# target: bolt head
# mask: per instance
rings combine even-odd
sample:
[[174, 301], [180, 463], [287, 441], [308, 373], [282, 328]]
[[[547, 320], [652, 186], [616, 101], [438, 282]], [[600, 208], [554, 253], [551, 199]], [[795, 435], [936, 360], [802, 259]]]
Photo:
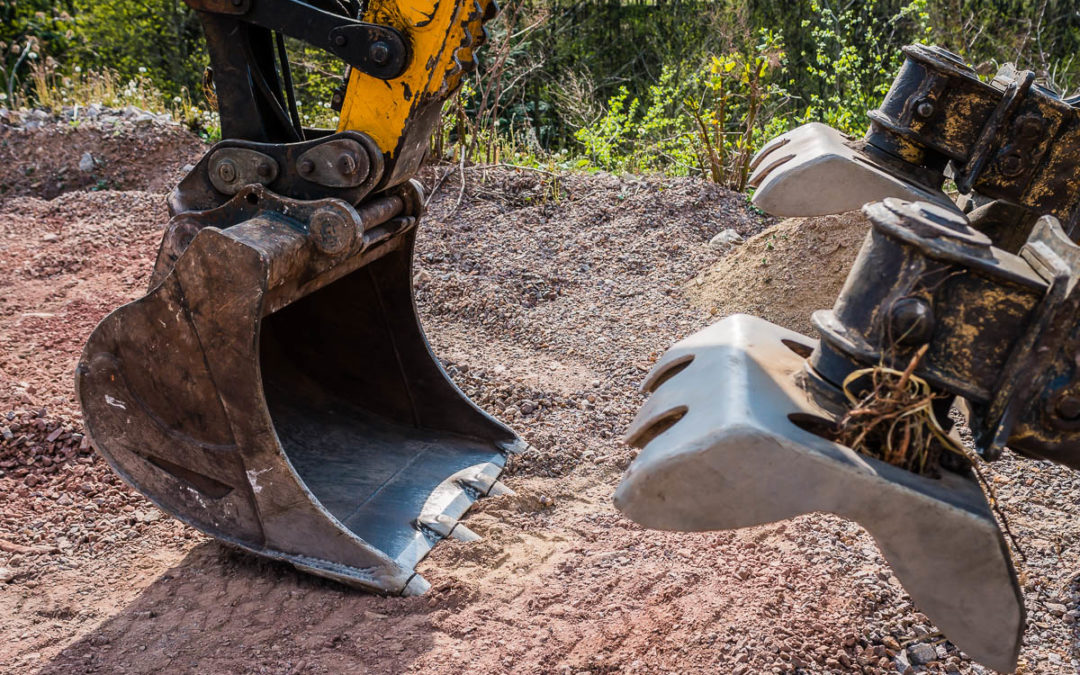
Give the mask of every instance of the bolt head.
[[217, 172], [219, 177], [226, 183], [233, 183], [237, 178], [237, 169], [235, 163], [230, 160], [224, 160], [218, 165]]
[[918, 116], [925, 119], [930, 117], [935, 113], [935, 108], [932, 102], [928, 100], [922, 100], [917, 105], [915, 111]]
[[315, 169], [315, 163], [310, 159], [302, 159], [298, 164], [297, 168], [300, 174], [305, 175], [309, 175], [313, 173]]
[[259, 177], [263, 179], [269, 179], [273, 172], [273, 167], [268, 161], [259, 161], [256, 167], [256, 172]]
[[1057, 403], [1055, 410], [1056, 414], [1061, 418], [1068, 421], [1075, 421], [1080, 419], [1080, 397], [1074, 394], [1061, 397]]
[[933, 309], [929, 302], [922, 298], [903, 298], [894, 303], [889, 315], [891, 336], [899, 345], [908, 346], [919, 346], [930, 341], [933, 335], [935, 324]]
[[347, 176], [351, 176], [357, 171], [358, 165], [355, 157], [351, 153], [345, 152], [338, 157], [337, 163], [337, 167], [340, 173]]
[[316, 247], [322, 252], [329, 255], [335, 255], [343, 252], [351, 246], [356, 237], [356, 229], [347, 218], [336, 210], [331, 208], [325, 208], [318, 211], [313, 215], [309, 224], [309, 232]]
[[339, 47], [343, 47], [348, 43], [348, 39], [344, 34], [339, 34], [334, 37], [334, 44]]
[[379, 65], [384, 65], [389, 61], [390, 53], [390, 49], [388, 45], [381, 41], [379, 41], [372, 44], [369, 49], [369, 57], [374, 64]]

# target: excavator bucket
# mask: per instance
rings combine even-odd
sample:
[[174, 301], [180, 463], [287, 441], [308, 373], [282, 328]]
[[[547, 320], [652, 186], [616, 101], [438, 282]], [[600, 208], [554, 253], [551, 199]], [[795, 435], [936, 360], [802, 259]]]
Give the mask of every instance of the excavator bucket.
[[[496, 6], [489, 0], [341, 3], [308, 3], [295, 0], [185, 0], [200, 13], [208, 42], [223, 136], [169, 197], [170, 219], [146, 295], [106, 316], [90, 337], [77, 370], [78, 394], [91, 442], [121, 476], [167, 512], [231, 545], [355, 586], [395, 595], [422, 593], [428, 585], [413, 569], [440, 539], [478, 537], [458, 521], [478, 497], [509, 492], [498, 480], [508, 455], [526, 446], [514, 432], [473, 405], [452, 382], [430, 351], [413, 303], [411, 259], [424, 196], [414, 177], [429, 146], [442, 104], [459, 86]], [[348, 65], [337, 132], [303, 127], [291, 88], [285, 35], [308, 42], [342, 58]]]
[[[359, 210], [335, 199], [308, 205], [275, 197], [257, 186], [243, 191], [209, 218], [219, 224], [198, 230], [173, 264], [165, 247], [148, 295], [111, 313], [93, 332], [78, 368], [78, 389], [90, 438], [116, 471], [164, 510], [222, 540], [323, 576], [387, 593], [421, 593], [427, 585], [412, 569], [441, 537], [476, 538], [458, 520], [477, 497], [506, 491], [497, 480], [508, 454], [523, 444], [512, 431], [471, 404], [450, 380], [431, 353], [416, 315], [411, 292], [411, 252], [420, 193], [412, 186]], [[188, 218], [174, 219], [172, 231], [185, 229]]]

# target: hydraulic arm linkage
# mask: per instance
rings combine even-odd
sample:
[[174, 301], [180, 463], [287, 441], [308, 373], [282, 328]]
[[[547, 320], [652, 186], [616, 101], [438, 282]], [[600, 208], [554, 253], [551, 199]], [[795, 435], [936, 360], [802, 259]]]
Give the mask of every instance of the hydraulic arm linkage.
[[[458, 519], [477, 497], [506, 490], [497, 480], [508, 454], [524, 446], [516, 434], [477, 408], [454, 386], [430, 351], [414, 310], [410, 259], [424, 197], [413, 178], [426, 152], [443, 101], [457, 89], [484, 37], [483, 24], [496, 11], [492, 0], [371, 0], [363, 7], [350, 0], [186, 0], [201, 16], [208, 44], [223, 137], [169, 196], [170, 216], [146, 296], [111, 313], [93, 332], [78, 368], [77, 385], [87, 427], [94, 444], [119, 474], [170, 514], [226, 542], [353, 585], [390, 593], [418, 593], [428, 586], [413, 568], [441, 537], [476, 538]], [[340, 57], [349, 68], [336, 131], [304, 127], [293, 91], [284, 36], [297, 38]]]
[[[627, 439], [642, 450], [615, 494], [618, 507], [645, 526], [677, 530], [731, 529], [771, 522], [814, 511], [835, 513], [865, 525], [919, 608], [961, 649], [999, 671], [1015, 669], [1024, 626], [1024, 606], [1009, 550], [974, 470], [948, 412], [953, 406], [965, 416], [975, 453], [988, 462], [998, 459], [1006, 446], [1021, 455], [1080, 468], [1080, 248], [1074, 242], [1080, 234], [1080, 108], [1033, 83], [1033, 75], [1005, 67], [989, 85], [944, 50], [915, 45], [863, 139], [851, 140], [822, 125], [804, 126], [769, 143], [755, 159], [755, 203], [781, 216], [835, 213], [862, 206], [871, 229], [833, 309], [814, 313], [817, 341], [748, 315], [731, 316], [675, 345], [659, 361], [644, 386], [652, 395], [633, 423]], [[927, 441], [919, 461], [890, 461], [912, 448], [920, 432]], [[941, 189], [948, 175], [966, 195], [958, 207]]]

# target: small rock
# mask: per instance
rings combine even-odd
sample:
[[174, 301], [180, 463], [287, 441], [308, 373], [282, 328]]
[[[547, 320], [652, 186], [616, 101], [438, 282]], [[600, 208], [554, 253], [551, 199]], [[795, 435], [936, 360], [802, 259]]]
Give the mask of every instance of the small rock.
[[45, 233], [41, 238], [43, 242], [56, 242], [59, 240], [59, 236], [54, 233]]
[[906, 651], [911, 664], [916, 665], [925, 665], [930, 662], [936, 660], [938, 657], [937, 653], [933, 646], [925, 643], [919, 643], [907, 647]]
[[898, 671], [903, 672], [912, 665], [906, 651], [901, 650], [897, 652], [894, 658], [894, 662]]
[[1062, 617], [1066, 613], [1067, 609], [1066, 605], [1055, 603], [1047, 603], [1046, 606], [1047, 610], [1055, 617]]
[[154, 522], [162, 518], [162, 513], [156, 509], [152, 510], [148, 509], [146, 510], [136, 511], [134, 514], [135, 519], [139, 522], [146, 523]]
[[744, 239], [735, 229], [728, 228], [715, 235], [709, 242], [709, 248], [720, 250], [725, 250], [730, 247], [743, 243]]
[[89, 152], [85, 152], [81, 157], [79, 161], [78, 168], [84, 172], [92, 172], [95, 166], [95, 161], [93, 155]]
[[7, 583], [14, 579], [17, 575], [16, 571], [10, 568], [6, 567], [0, 567], [0, 583]]

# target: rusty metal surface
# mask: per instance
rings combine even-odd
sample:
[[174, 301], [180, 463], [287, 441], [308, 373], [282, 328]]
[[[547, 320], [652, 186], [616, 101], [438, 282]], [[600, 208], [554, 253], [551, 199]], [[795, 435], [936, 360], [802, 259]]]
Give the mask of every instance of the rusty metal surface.
[[78, 367], [77, 386], [90, 438], [118, 473], [167, 512], [228, 543], [352, 585], [390, 593], [420, 593], [427, 585], [412, 569], [437, 541], [446, 536], [475, 537], [467, 530], [454, 534], [457, 520], [477, 497], [505, 489], [496, 481], [508, 453], [524, 445], [513, 432], [474, 406], [453, 384], [432, 355], [415, 314], [411, 288], [411, 254], [422, 197], [417, 186], [406, 186], [357, 208], [339, 199], [292, 200], [251, 184], [214, 211], [176, 216], [166, 236], [148, 295], [111, 313], [92, 334]]
[[984, 495], [971, 472], [947, 472], [939, 479], [923, 477], [865, 456], [812, 432], [812, 421], [837, 421], [844, 411], [834, 403], [841, 393], [806, 368], [804, 354], [814, 347], [814, 340], [753, 317], [736, 314], [675, 344], [656, 364], [643, 387], [651, 395], [627, 431], [628, 442], [642, 449], [615, 492], [615, 504], [627, 516], [646, 527], [686, 532], [750, 527], [814, 512], [829, 512], [854, 520], [866, 527], [914, 602], [958, 647], [986, 665], [1004, 672], [1014, 669], [1024, 626], [1023, 600], [1005, 543]]
[[[187, 212], [211, 210], [224, 204], [241, 188], [252, 183], [264, 185], [274, 192], [299, 200], [334, 198], [357, 204], [370, 194], [385, 187], [382, 154], [367, 135], [358, 132], [348, 131], [302, 142], [285, 144], [224, 140], [215, 145], [185, 177], [169, 197], [170, 214], [174, 216]], [[223, 160], [233, 160], [238, 178], [224, 185], [219, 166]], [[275, 167], [267, 177], [259, 172], [259, 166], [270, 163]]]
[[[853, 370], [882, 363], [902, 369], [922, 345], [928, 348], [916, 372], [946, 397], [963, 396], [971, 410], [970, 423], [978, 451], [988, 459], [996, 459], [1005, 447], [1080, 469], [1080, 424], [1064, 412], [1061, 401], [1080, 397], [1080, 370], [1076, 356], [1080, 338], [1080, 301], [1075, 288], [1080, 275], [1080, 251], [1051, 216], [1039, 220], [1018, 255], [991, 246], [989, 237], [971, 228], [965, 218], [929, 205], [888, 200], [864, 208], [873, 226], [833, 310], [817, 312], [812, 318], [823, 339], [810, 360], [815, 370], [837, 385]], [[917, 305], [923, 326], [913, 332], [911, 306]]]
[[[872, 226], [833, 309], [812, 315], [821, 338], [817, 342], [751, 317], [733, 316], [677, 344], [660, 360], [644, 387], [652, 394], [631, 427], [627, 439], [642, 450], [616, 492], [616, 504], [633, 519], [649, 527], [686, 530], [739, 528], [822, 509], [865, 524], [911, 596], [954, 643], [977, 659], [999, 670], [1013, 670], [1023, 628], [1023, 605], [1007, 549], [966, 457], [951, 456], [930, 476], [919, 475], [860, 454], [833, 441], [850, 406], [843, 393], [856, 372], [879, 367], [910, 371], [930, 386], [936, 418], [948, 428], [947, 412], [953, 404], [966, 415], [976, 450], [985, 460], [996, 460], [1006, 446], [1021, 454], [1080, 468], [1080, 249], [1052, 215], [1034, 220], [1016, 253], [1000, 249], [955, 209], [891, 198], [862, 208]], [[973, 210], [985, 222], [1008, 221], [1016, 212], [996, 200]]]

